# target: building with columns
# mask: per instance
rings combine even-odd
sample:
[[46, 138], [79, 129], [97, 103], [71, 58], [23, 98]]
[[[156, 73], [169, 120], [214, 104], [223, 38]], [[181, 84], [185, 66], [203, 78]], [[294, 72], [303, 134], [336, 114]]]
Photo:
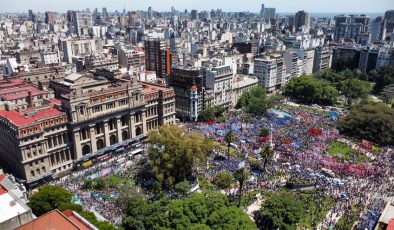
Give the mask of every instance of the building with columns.
[[[72, 74], [62, 80], [55, 79], [50, 82], [50, 86], [53, 90], [56, 98], [42, 98], [43, 102], [34, 104], [30, 93], [25, 96], [30, 103], [24, 110], [10, 106], [4, 106], [0, 111], [0, 166], [25, 182], [31, 188], [48, 181], [71, 170], [75, 167], [88, 167], [96, 160], [110, 157], [114, 154], [122, 154], [128, 145], [145, 137], [148, 131], [155, 129], [162, 124], [175, 124], [175, 94], [173, 88], [147, 83], [138, 82], [137, 77], [126, 79], [109, 79], [88, 74]], [[24, 91], [11, 90], [17, 94], [24, 94]]]
[[76, 160], [86, 161], [109, 151], [117, 151], [110, 146], [120, 143], [125, 146], [128, 140], [132, 140], [146, 135], [149, 130], [153, 129], [162, 124], [170, 124], [175, 123], [175, 102], [173, 90], [169, 88], [146, 83], [142, 83], [138, 82], [136, 77], [129, 80], [119, 80], [111, 81], [102, 77], [96, 77], [89, 74], [72, 74], [63, 81], [53, 81], [51, 86], [62, 103], [62, 108], [64, 108], [69, 118], [69, 130], [74, 144], [73, 148]]
[[14, 176], [32, 186], [48, 181], [55, 175], [64, 171], [71, 170], [73, 165], [73, 155], [71, 151], [72, 143], [68, 135], [67, 125], [68, 119], [66, 114], [58, 109], [56, 104], [52, 104], [38, 108], [21, 111], [17, 110], [0, 110], [0, 157], [1, 165], [8, 172], [13, 174]]

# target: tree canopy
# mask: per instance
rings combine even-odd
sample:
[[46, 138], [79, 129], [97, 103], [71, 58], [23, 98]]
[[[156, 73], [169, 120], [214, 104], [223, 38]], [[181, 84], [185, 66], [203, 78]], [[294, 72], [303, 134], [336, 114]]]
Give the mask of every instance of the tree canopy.
[[394, 66], [385, 66], [381, 68], [380, 69], [371, 71], [370, 76], [371, 74], [371, 79], [376, 83], [373, 90], [374, 90], [374, 93], [380, 93], [385, 87], [389, 85], [394, 84]]
[[232, 183], [233, 183], [234, 178], [232, 174], [228, 171], [221, 171], [217, 173], [216, 173], [213, 179], [213, 184], [217, 186], [217, 187], [221, 189], [225, 189], [230, 188]]
[[54, 209], [57, 209], [60, 205], [71, 202], [71, 192], [58, 186], [52, 185], [45, 185], [40, 187], [39, 187], [38, 191], [31, 196], [29, 200], [29, 205], [36, 216], [40, 216]]
[[243, 211], [233, 206], [230, 206], [227, 197], [223, 194], [211, 192], [203, 194], [199, 193], [195, 193], [182, 199], [170, 201], [166, 198], [156, 201], [149, 201], [142, 197], [136, 197], [130, 200], [123, 223], [125, 230], [144, 229], [224, 229], [246, 229], [256, 229], [255, 225]]
[[369, 93], [372, 91], [372, 87], [370, 83], [366, 81], [355, 79], [357, 78], [349, 78], [339, 83], [339, 89], [341, 92], [346, 98], [347, 99], [347, 103], [349, 106], [352, 105], [353, 101], [359, 99], [365, 99], [367, 98]]
[[223, 113], [227, 110], [225, 108], [218, 106], [211, 106], [213, 107], [208, 107], [201, 111], [198, 116], [198, 120], [204, 122], [205, 122], [211, 119], [216, 119], [222, 117]]
[[268, 97], [264, 88], [260, 86], [257, 86], [247, 91], [243, 92], [237, 105], [237, 108], [243, 108], [245, 112], [253, 114], [261, 114], [265, 112], [270, 106], [271, 103]]
[[197, 165], [196, 164], [204, 162], [208, 154], [211, 153], [212, 147], [212, 141], [209, 139], [205, 139], [201, 133], [195, 132], [188, 132], [185, 128], [174, 125], [165, 125], [159, 127], [158, 131], [154, 131], [149, 134], [149, 139], [151, 144], [148, 150], [148, 156], [154, 178], [164, 187], [169, 188], [173, 188], [174, 185], [180, 182], [191, 179], [193, 167]]
[[296, 229], [296, 225], [300, 220], [300, 219], [303, 214], [303, 208], [302, 203], [297, 201], [295, 197], [286, 192], [282, 192], [277, 194], [271, 194], [265, 202], [260, 210], [256, 212], [254, 218], [259, 229], [269, 230], [280, 229], [287, 230], [291, 230]]
[[308, 104], [317, 103], [315, 104], [330, 105], [335, 103], [338, 95], [338, 91], [333, 87], [327, 83], [321, 80], [313, 78], [312, 76], [302, 76], [300, 77], [291, 79], [284, 89], [284, 94], [300, 102]]
[[70, 191], [55, 185], [44, 185], [39, 187], [38, 191], [33, 194], [30, 198], [29, 205], [36, 216], [40, 216], [54, 209], [59, 209], [60, 211], [64, 211], [69, 209], [77, 212], [91, 223], [101, 230], [114, 230], [119, 229], [107, 221], [101, 221], [97, 220], [96, 216], [91, 212], [83, 210], [81, 205], [71, 203], [72, 196]]
[[388, 145], [394, 143], [394, 109], [389, 107], [382, 103], [369, 103], [360, 106], [356, 108], [351, 109], [347, 115], [341, 118], [338, 125], [340, 132], [346, 135], [359, 139], [365, 139], [383, 145]]

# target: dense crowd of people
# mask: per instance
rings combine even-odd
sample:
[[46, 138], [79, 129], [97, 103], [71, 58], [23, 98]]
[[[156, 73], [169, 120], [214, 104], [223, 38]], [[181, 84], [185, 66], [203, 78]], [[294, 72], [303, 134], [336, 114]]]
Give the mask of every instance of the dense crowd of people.
[[[229, 158], [217, 160], [217, 155], [226, 156], [225, 150], [216, 150], [209, 160], [209, 167], [205, 170], [206, 178], [210, 178], [218, 172], [224, 170], [233, 172], [239, 167], [240, 162], [244, 162], [246, 168], [251, 169], [248, 160], [248, 156], [258, 159], [262, 145], [270, 145], [271, 140], [274, 146], [275, 160], [270, 163], [266, 172], [257, 176], [263, 175], [263, 183], [257, 183], [262, 180], [250, 180], [244, 190], [262, 188], [272, 192], [285, 184], [281, 181], [307, 181], [314, 184], [314, 189], [321, 188], [323, 192], [318, 194], [322, 196], [330, 196], [336, 202], [323, 220], [312, 220], [316, 222], [321, 221], [320, 227], [333, 227], [343, 214], [355, 205], [360, 205], [367, 214], [361, 216], [359, 226], [367, 227], [371, 220], [376, 221], [375, 216], [384, 209], [384, 205], [388, 202], [381, 202], [372, 206], [366, 205], [365, 201], [372, 202], [371, 197], [377, 197], [382, 196], [386, 198], [393, 196], [392, 191], [394, 187], [393, 181], [387, 178], [392, 177], [393, 167], [392, 163], [393, 152], [392, 148], [383, 148], [379, 154], [373, 155], [370, 150], [362, 148], [357, 144], [341, 136], [335, 125], [339, 114], [331, 111], [323, 112], [312, 112], [302, 107], [283, 107], [279, 110], [270, 110], [266, 116], [249, 118], [241, 114], [235, 115], [230, 113], [226, 123], [199, 123], [191, 124], [191, 128], [200, 131], [207, 137], [226, 145], [225, 135], [231, 130], [235, 135], [235, 140], [231, 146], [236, 148], [245, 157], [230, 156]], [[368, 161], [359, 164], [351, 160], [343, 161], [338, 155], [331, 156], [326, 150], [333, 141], [339, 141], [356, 150], [358, 154], [366, 154]], [[264, 128], [269, 129], [272, 136], [261, 137], [259, 131]], [[277, 174], [277, 178], [271, 176]]]
[[[372, 222], [376, 222], [376, 217], [383, 209], [389, 197], [394, 197], [393, 163], [394, 153], [391, 147], [382, 148], [379, 154], [372, 154], [370, 150], [361, 148], [356, 143], [341, 136], [336, 128], [336, 123], [339, 113], [332, 111], [312, 111], [304, 107], [281, 106], [280, 110], [271, 110], [264, 116], [251, 117], [250, 115], [230, 112], [226, 114], [227, 121], [219, 123], [211, 122], [187, 123], [188, 129], [198, 131], [217, 142], [205, 165], [196, 170], [211, 182], [219, 171], [228, 171], [233, 173], [241, 167], [248, 169], [252, 175], [244, 186], [244, 191], [251, 191], [257, 189], [263, 189], [267, 191], [275, 191], [290, 181], [293, 183], [308, 184], [314, 195], [307, 202], [314, 202], [318, 210], [322, 208], [320, 202], [324, 196], [333, 198], [334, 203], [331, 209], [323, 219], [314, 216], [311, 224], [321, 229], [335, 226], [339, 219], [351, 210], [354, 205], [361, 207], [359, 222], [357, 226], [368, 229]], [[132, 178], [130, 171], [130, 164], [136, 164], [125, 161], [120, 162], [118, 157], [71, 174], [55, 182], [72, 191], [75, 203], [80, 203], [84, 208], [95, 212], [116, 225], [120, 225], [122, 221], [122, 210], [116, 202], [119, 192], [116, 188], [105, 188], [99, 191], [87, 190], [84, 186], [86, 179], [95, 179], [115, 174], [123, 178]], [[358, 163], [351, 160], [344, 160], [338, 155], [331, 156], [326, 150], [333, 141], [339, 141], [356, 150], [360, 150], [357, 154], [367, 154], [369, 161]], [[258, 160], [262, 164], [263, 160], [260, 153], [264, 146], [272, 146], [275, 156], [269, 160], [266, 170], [256, 170], [252, 167], [250, 159]], [[231, 130], [234, 134], [234, 140], [231, 144], [232, 154], [227, 154], [227, 144], [224, 136]], [[230, 195], [236, 193], [240, 186], [236, 185], [225, 192]], [[269, 134], [262, 136], [261, 129], [267, 129]]]

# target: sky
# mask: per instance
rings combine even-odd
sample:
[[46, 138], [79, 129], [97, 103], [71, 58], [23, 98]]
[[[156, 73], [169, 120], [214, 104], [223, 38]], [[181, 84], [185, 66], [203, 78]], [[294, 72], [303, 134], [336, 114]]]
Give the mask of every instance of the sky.
[[0, 0], [0, 12], [27, 12], [28, 8], [36, 12], [43, 12], [47, 11], [64, 12], [71, 9], [78, 10], [88, 8], [92, 9], [97, 8], [101, 11], [101, 7], [106, 7], [109, 11], [122, 10], [125, 3], [127, 11], [132, 10], [146, 10], [150, 6], [157, 11], [170, 11], [172, 5], [178, 10], [190, 9], [204, 10], [208, 10], [220, 8], [225, 11], [242, 11], [259, 12], [262, 2], [267, 7], [273, 7], [277, 9], [277, 12], [295, 12], [299, 10], [304, 10], [310, 12], [342, 12], [346, 13], [355, 12], [359, 13], [363, 12], [367, 13], [370, 12], [379, 13], [390, 9], [394, 9], [394, 0], [267, 0], [263, 1], [259, 0]]

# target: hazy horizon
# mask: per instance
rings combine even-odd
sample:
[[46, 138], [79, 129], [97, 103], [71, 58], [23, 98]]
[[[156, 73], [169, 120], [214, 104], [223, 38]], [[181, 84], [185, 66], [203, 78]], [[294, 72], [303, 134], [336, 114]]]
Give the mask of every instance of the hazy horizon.
[[[141, 10], [146, 11], [150, 5], [153, 10], [161, 12], [170, 10], [172, 6], [179, 11], [195, 9], [200, 10], [222, 9], [227, 12], [239, 12], [248, 11], [254, 13], [259, 12], [262, 2], [267, 7], [274, 7], [278, 13], [291, 13], [303, 10], [313, 13], [383, 13], [387, 10], [394, 9], [394, 3], [390, 0], [376, 0], [372, 1], [366, 0], [361, 1], [357, 0], [333, 0], [329, 1], [315, 0], [269, 0], [265, 1], [255, 0], [244, 0], [241, 9], [237, 0], [217, 0], [213, 1], [209, 0], [147, 0], [143, 1], [123, 0], [69, 0], [65, 1], [47, 0], [20, 0], [14, 1], [0, 0], [1, 7], [0, 12], [17, 13], [23, 13], [31, 9], [36, 12], [53, 11], [63, 13], [69, 10], [81, 10], [89, 7], [92, 12], [96, 7], [100, 11], [104, 6], [109, 11], [114, 12], [115, 10], [122, 11], [125, 7], [126, 11], [137, 10]], [[352, 11], [345, 11], [342, 9], [352, 9]]]

